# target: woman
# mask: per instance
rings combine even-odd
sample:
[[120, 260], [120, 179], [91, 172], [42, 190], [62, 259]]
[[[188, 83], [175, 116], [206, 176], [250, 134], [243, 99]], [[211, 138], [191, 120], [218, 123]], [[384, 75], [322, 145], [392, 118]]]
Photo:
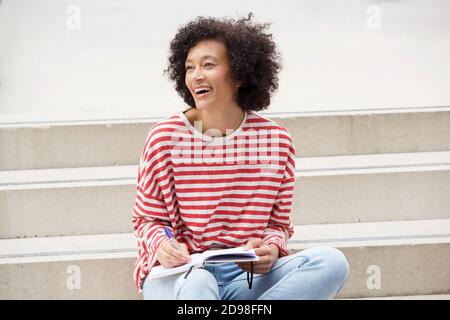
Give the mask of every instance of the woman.
[[[337, 249], [325, 247], [312, 248], [293, 254], [288, 253], [287, 242], [294, 232], [290, 217], [295, 177], [295, 150], [292, 138], [286, 128], [256, 113], [269, 107], [271, 94], [278, 88], [279, 57], [271, 35], [266, 33], [267, 24], [252, 24], [249, 19], [225, 20], [200, 17], [179, 29], [171, 44], [171, 54], [166, 72], [175, 83], [175, 89], [190, 107], [155, 124], [150, 130], [142, 153], [137, 180], [137, 192], [132, 221], [138, 242], [138, 258], [135, 265], [134, 278], [137, 287], [147, 299], [325, 299], [333, 297], [342, 288], [348, 277], [349, 269], [345, 256]], [[207, 264], [202, 268], [164, 278], [150, 280], [147, 276], [153, 266], [160, 264], [168, 269], [188, 262], [190, 254], [212, 249], [238, 247], [254, 248], [260, 258], [259, 262]], [[173, 245], [164, 232], [165, 226], [170, 228], [178, 245]]]

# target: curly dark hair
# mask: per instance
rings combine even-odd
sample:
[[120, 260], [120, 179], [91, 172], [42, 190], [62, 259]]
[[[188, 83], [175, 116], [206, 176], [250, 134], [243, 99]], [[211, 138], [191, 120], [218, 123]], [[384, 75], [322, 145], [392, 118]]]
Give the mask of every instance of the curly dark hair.
[[175, 89], [178, 93], [189, 106], [195, 107], [195, 101], [185, 83], [185, 63], [189, 50], [202, 40], [216, 40], [222, 42], [227, 50], [231, 76], [233, 80], [241, 82], [236, 99], [237, 104], [244, 110], [260, 111], [266, 109], [270, 103], [271, 94], [278, 89], [278, 73], [281, 68], [281, 58], [271, 35], [264, 30], [271, 25], [267, 23], [260, 24], [249, 21], [254, 14], [250, 13], [247, 19], [220, 19], [209, 17], [199, 17], [178, 29], [177, 33], [170, 45], [169, 67], [163, 72], [175, 83]]

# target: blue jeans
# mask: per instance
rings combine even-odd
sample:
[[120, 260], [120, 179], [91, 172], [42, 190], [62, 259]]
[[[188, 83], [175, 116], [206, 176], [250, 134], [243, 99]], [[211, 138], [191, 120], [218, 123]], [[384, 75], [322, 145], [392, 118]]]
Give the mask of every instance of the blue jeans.
[[271, 271], [265, 274], [254, 274], [252, 288], [248, 289], [247, 272], [242, 270], [234, 263], [207, 264], [202, 268], [192, 270], [185, 280], [186, 273], [150, 280], [146, 277], [143, 287], [143, 295], [146, 300], [231, 300], [288, 300], [311, 299], [330, 299], [340, 291], [348, 279], [349, 273], [349, 265], [342, 252], [332, 247], [315, 247], [300, 251], [295, 254], [279, 258], [272, 267]]

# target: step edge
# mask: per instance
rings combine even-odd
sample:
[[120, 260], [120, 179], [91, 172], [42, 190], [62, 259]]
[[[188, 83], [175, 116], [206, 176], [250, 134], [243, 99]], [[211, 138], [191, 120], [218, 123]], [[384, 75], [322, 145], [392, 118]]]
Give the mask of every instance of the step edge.
[[[18, 239], [0, 239], [0, 261], [4, 261], [12, 259], [28, 258], [40, 256], [67, 256], [80, 255], [111, 254], [115, 253], [122, 254], [134, 254], [136, 251], [136, 239], [133, 233], [121, 233], [117, 234], [95, 235], [32, 238]], [[301, 248], [322, 245], [331, 245], [337, 247], [362, 247], [387, 246], [433, 244], [450, 244], [450, 233], [441, 230], [435, 230], [437, 232], [424, 234], [411, 232], [408, 234], [398, 236], [394, 235], [373, 236], [364, 238], [358, 237], [352, 237], [328, 238], [324, 237], [317, 239], [301, 239], [295, 236], [301, 232], [295, 232], [293, 237], [288, 242], [288, 248], [294, 250]], [[450, 219], [431, 219], [428, 220], [358, 223], [326, 225], [328, 230], [333, 227], [342, 229], [342, 226], [353, 226], [357, 225], [367, 229], [390, 224], [405, 225], [414, 226], [414, 224], [422, 224], [426, 221], [438, 226], [444, 224], [450, 226]], [[308, 225], [310, 232], [315, 226], [317, 230], [324, 225]], [[63, 242], [66, 243], [65, 247], [60, 248], [53, 246], [53, 242], [61, 246]], [[79, 243], [78, 247], [72, 245], [73, 241]], [[296, 230], [303, 227], [298, 225], [294, 225]], [[19, 252], [15, 251], [15, 248], [20, 248]], [[47, 249], [42, 248], [47, 245]], [[70, 249], [67, 244], [70, 243]], [[40, 246], [37, 242], [41, 242]]]
[[[375, 115], [373, 114], [414, 113], [446, 112], [450, 111], [450, 106], [429, 106], [425, 107], [393, 107], [383, 108], [361, 109], [326, 110], [290, 112], [259, 112], [260, 115], [274, 119], [283, 119], [299, 117], [340, 116]], [[60, 126], [74, 126], [97, 125], [106, 125], [139, 124], [155, 123], [166, 119], [172, 115], [150, 117], [152, 116], [121, 117], [101, 118], [93, 119], [51, 120], [33, 121], [17, 121], [0, 122], [0, 129], [19, 128], [44, 128]], [[25, 116], [21, 114], [16, 117], [21, 118]]]
[[[31, 189], [41, 188], [45, 187], [49, 188], [63, 184], [68, 184], [75, 187], [82, 187], [85, 182], [91, 185], [98, 183], [104, 184], [123, 185], [134, 184], [137, 176], [138, 165], [121, 165], [119, 166], [113, 166], [70, 168], [46, 169], [22, 170], [10, 170], [0, 171], [0, 190]], [[419, 153], [409, 153], [404, 155], [404, 157], [417, 155], [417, 159], [426, 155], [442, 155], [434, 162], [430, 160], [426, 163], [411, 163], [411, 159], [403, 164], [399, 161], [394, 161], [392, 165], [386, 164], [390, 161], [382, 161], [377, 164], [367, 165], [362, 164], [351, 166], [312, 168], [306, 168], [302, 167], [301, 162], [303, 158], [299, 157], [295, 159], [296, 163], [295, 176], [300, 177], [332, 175], [363, 174], [435, 171], [450, 170], [450, 160], [444, 161], [450, 152], [424, 152]], [[96, 169], [103, 171], [100, 177], [87, 178]], [[58, 173], [60, 177], [58, 181], [53, 179], [45, 180], [45, 176], [54, 176]], [[27, 174], [37, 176], [35, 179], [24, 180], [23, 176]], [[346, 156], [350, 163], [353, 156]], [[353, 155], [354, 159], [357, 159], [358, 155]], [[395, 154], [381, 154], [385, 156]], [[316, 159], [329, 157], [317, 157]], [[74, 176], [80, 177], [76, 180]]]

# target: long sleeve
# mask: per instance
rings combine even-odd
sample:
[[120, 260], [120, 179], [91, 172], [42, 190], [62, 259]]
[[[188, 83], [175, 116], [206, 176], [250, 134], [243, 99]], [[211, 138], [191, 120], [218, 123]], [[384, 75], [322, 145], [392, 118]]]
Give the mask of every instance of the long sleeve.
[[268, 244], [275, 244], [279, 249], [279, 256], [284, 256], [288, 255], [287, 242], [294, 232], [293, 226], [290, 219], [295, 179], [295, 148], [291, 138], [286, 163], [286, 167], [284, 176], [272, 210], [268, 224], [264, 232], [264, 236], [263, 240]]
[[165, 174], [165, 168], [164, 163], [160, 159], [161, 153], [156, 146], [150, 133], [141, 156], [137, 178], [137, 187], [135, 200], [132, 217], [132, 222], [134, 230], [134, 234], [138, 241], [138, 258], [134, 276], [136, 284], [140, 289], [144, 276], [148, 273], [148, 271], [157, 261], [156, 253], [161, 243], [165, 238], [164, 227], [171, 225], [167, 208], [162, 193], [160, 186], [160, 180]]

